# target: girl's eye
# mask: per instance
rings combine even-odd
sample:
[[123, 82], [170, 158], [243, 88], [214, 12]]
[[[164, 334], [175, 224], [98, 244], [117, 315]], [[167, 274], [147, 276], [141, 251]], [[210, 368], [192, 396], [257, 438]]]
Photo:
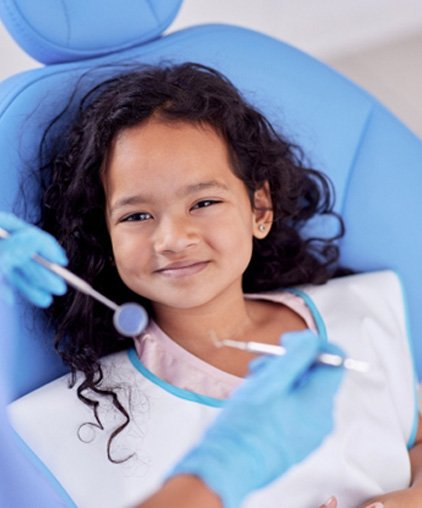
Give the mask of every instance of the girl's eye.
[[202, 200], [196, 203], [192, 208], [193, 209], [205, 208], [216, 204], [221, 203], [221, 201], [217, 200], [205, 199], [207, 200]]
[[138, 213], [135, 213], [123, 218], [121, 222], [140, 222], [148, 220], [152, 218], [151, 214], [150, 214], [146, 212], [142, 212]]

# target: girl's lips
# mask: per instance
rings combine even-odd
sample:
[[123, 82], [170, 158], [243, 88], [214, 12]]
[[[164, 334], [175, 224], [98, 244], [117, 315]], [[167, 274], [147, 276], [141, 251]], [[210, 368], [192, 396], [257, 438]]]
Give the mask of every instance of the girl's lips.
[[193, 275], [200, 272], [208, 266], [208, 261], [203, 261], [199, 262], [177, 264], [171, 265], [165, 268], [160, 269], [155, 272], [160, 275], [171, 278], [181, 278]]

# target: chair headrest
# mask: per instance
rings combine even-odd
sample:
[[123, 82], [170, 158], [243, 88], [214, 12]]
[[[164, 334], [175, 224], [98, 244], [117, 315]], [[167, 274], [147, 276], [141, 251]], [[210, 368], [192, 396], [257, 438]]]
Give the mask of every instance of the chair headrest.
[[156, 38], [165, 30], [175, 17], [183, 0], [118, 0], [73, 0], [67, 3], [60, 0], [0, 0], [0, 16], [9, 32], [19, 45], [32, 57], [45, 64], [68, 62], [91, 58], [133, 47]]

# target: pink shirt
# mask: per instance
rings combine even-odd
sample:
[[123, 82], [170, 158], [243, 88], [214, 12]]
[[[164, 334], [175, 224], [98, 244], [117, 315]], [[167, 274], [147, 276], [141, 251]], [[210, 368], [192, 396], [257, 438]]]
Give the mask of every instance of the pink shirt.
[[[144, 333], [135, 338], [135, 346], [139, 359], [146, 368], [161, 379], [173, 385], [183, 389], [211, 397], [222, 399], [227, 398], [234, 389], [239, 386], [243, 378], [230, 374], [211, 365], [192, 354], [175, 342], [161, 330], [155, 322], [151, 320]], [[260, 299], [279, 303], [290, 308], [302, 317], [308, 327], [314, 331], [316, 327], [311, 312], [301, 298], [288, 292], [247, 294], [244, 298]]]

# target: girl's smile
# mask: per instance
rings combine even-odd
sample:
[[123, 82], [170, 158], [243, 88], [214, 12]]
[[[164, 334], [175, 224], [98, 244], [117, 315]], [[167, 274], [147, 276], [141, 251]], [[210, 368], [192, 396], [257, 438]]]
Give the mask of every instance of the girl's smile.
[[181, 278], [190, 276], [200, 272], [208, 266], [209, 262], [207, 261], [191, 261], [187, 260], [168, 264], [162, 268], [156, 270], [156, 272], [165, 277], [177, 278]]

